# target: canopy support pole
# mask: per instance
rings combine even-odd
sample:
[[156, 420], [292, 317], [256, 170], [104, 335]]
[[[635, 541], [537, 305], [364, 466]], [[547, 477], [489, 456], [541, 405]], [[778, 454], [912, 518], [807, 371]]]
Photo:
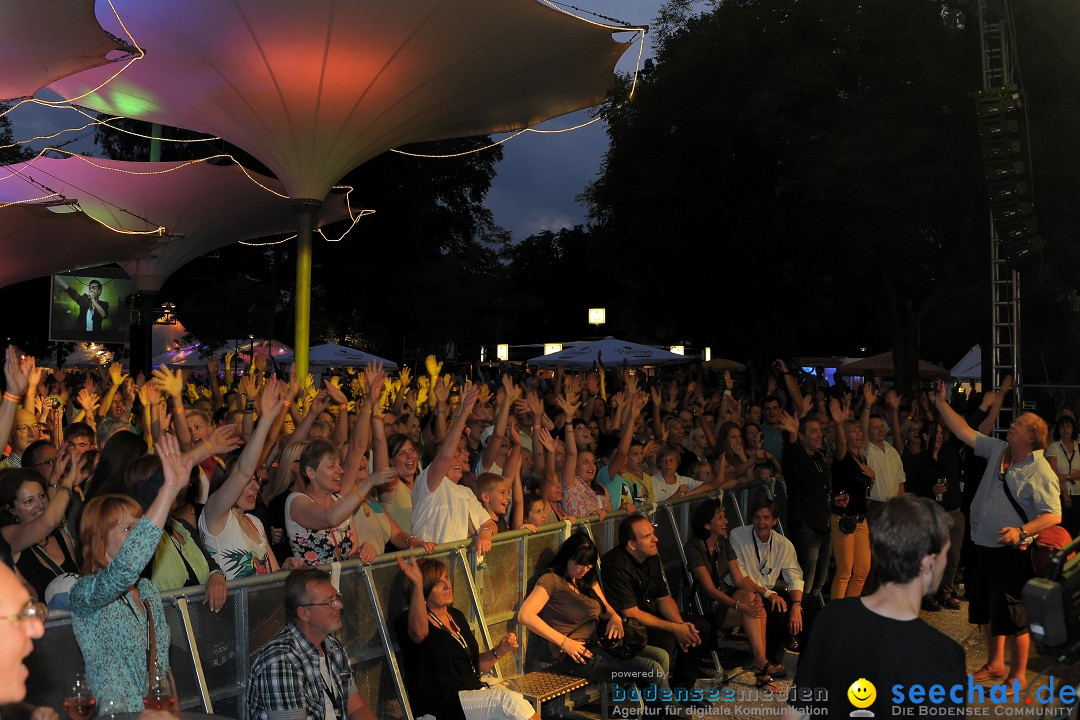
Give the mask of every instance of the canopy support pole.
[[311, 290], [312, 247], [314, 220], [315, 213], [321, 206], [321, 201], [309, 199], [293, 200], [293, 206], [297, 213], [298, 227], [295, 290], [294, 300], [295, 312], [294, 359], [293, 377], [303, 380], [308, 372], [310, 340], [310, 314]]

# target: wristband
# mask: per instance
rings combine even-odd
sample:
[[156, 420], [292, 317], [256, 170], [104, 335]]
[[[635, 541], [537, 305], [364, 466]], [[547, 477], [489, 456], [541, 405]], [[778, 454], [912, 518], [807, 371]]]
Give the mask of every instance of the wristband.
[[792, 607], [797, 606], [795, 605], [799, 606], [803, 605], [801, 600], [793, 600], [791, 603]]
[[346, 403], [341, 403], [337, 405], [338, 409], [341, 410], [347, 409], [348, 405], [347, 401]]
[[362, 503], [365, 499], [365, 496], [360, 493], [357, 485], [353, 485], [352, 492], [357, 495], [358, 499], [359, 497]]
[[291, 408], [292, 406], [292, 402], [288, 400], [284, 400], [283, 403], [283, 407], [286, 408]]
[[208, 441], [204, 439], [203, 442], [206, 447], [210, 453], [210, 456], [213, 457], [215, 453], [212, 446]]
[[490, 651], [493, 657], [493, 659], [497, 660], [499, 656], [498, 655], [495, 648], [492, 648]]
[[72, 488], [68, 486], [60, 484], [49, 484], [48, 488], [49, 487], [58, 490], [63, 491], [69, 494], [69, 496], [73, 494]]
[[13, 393], [5, 391], [3, 394], [3, 398], [12, 402], [17, 405], [21, 403], [22, 397]]
[[81, 488], [77, 486], [72, 488], [74, 495], [78, 497], [81, 501], [85, 501], [85, 497]]
[[436, 410], [432, 410], [433, 414], [444, 414], [448, 411], [445, 409], [441, 410], [437, 409]]

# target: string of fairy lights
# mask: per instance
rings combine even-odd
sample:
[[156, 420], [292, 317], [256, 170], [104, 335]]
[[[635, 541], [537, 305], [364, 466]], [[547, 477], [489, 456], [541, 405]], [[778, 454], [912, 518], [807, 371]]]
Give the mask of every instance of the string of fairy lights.
[[[130, 55], [121, 67], [101, 83], [75, 97], [53, 101], [36, 98], [25, 98], [0, 112], [0, 119], [26, 103], [57, 109], [74, 110], [91, 121], [81, 126], [21, 140], [0, 146], [2, 150], [42, 140], [51, 140], [70, 132], [79, 132], [101, 125], [130, 136], [173, 143], [194, 143], [221, 140], [216, 137], [188, 138], [162, 138], [138, 132], [115, 124], [122, 116], [95, 118], [74, 103], [104, 89], [134, 63], [144, 58], [145, 53], [123, 21], [112, 0], [106, 1], [128, 41], [127, 46]], [[35, 173], [61, 179], [33, 165], [50, 151], [78, 159], [100, 170], [136, 175], [161, 175], [177, 171], [195, 164], [226, 159], [237, 166], [248, 180], [263, 190], [282, 199], [291, 198], [261, 182], [231, 154], [220, 153], [199, 159], [181, 162], [162, 169], [148, 170], [132, 170], [104, 165], [90, 157], [49, 145], [28, 161], [1, 167], [11, 172], [0, 177], [0, 182], [18, 177], [47, 192], [43, 195], [0, 203], [0, 209], [15, 205], [46, 203], [70, 205], [73, 210], [81, 210], [77, 200], [70, 200], [40, 181], [24, 176], [32, 167]], [[631, 84], [626, 101], [632, 100], [637, 86], [644, 50], [647, 27], [630, 25], [615, 19], [552, 0], [539, 0], [556, 11], [571, 16], [583, 22], [615, 32], [633, 32], [639, 46]], [[503, 144], [526, 133], [555, 134], [574, 131], [605, 119], [602, 113], [586, 121], [567, 128], [547, 129], [528, 127], [514, 132], [485, 146], [461, 152], [440, 154], [416, 153], [395, 148], [391, 152], [412, 157], [432, 159], [449, 159], [486, 151]], [[130, 235], [167, 235], [167, 228], [85, 189], [77, 188], [82, 192], [119, 212], [137, 219], [153, 229], [133, 230], [114, 226], [86, 211], [82, 214], [115, 233]], [[331, 238], [319, 227], [317, 231], [326, 242], [341, 242], [362, 218], [375, 212], [371, 209], [354, 210], [351, 203], [352, 186], [334, 186], [334, 191], [345, 191], [345, 203], [351, 223], [339, 237]], [[295, 238], [295, 234], [285, 238], [263, 243], [242, 240], [239, 244], [252, 247], [265, 247], [281, 244]], [[577, 13], [587, 13], [609, 22], [601, 22]]]

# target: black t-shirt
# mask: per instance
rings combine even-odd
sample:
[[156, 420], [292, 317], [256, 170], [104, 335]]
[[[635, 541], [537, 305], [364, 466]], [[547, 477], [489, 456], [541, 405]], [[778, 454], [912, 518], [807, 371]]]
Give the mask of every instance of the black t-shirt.
[[788, 513], [793, 530], [802, 525], [819, 532], [829, 532], [831, 520], [830, 515], [831, 494], [825, 472], [825, 463], [820, 451], [810, 456], [800, 443], [785, 443], [782, 462], [788, 495]]
[[440, 628], [430, 621], [428, 637], [420, 644], [413, 643], [408, 631], [408, 609], [398, 616], [394, 623], [398, 641], [403, 657], [404, 677], [414, 717], [430, 714], [442, 720], [464, 720], [465, 716], [457, 693], [461, 690], [475, 690], [483, 687], [475, 668], [478, 667], [479, 647], [464, 615], [455, 608], [450, 606], [449, 612], [467, 645], [467, 650], [458, 643], [449, 631]]
[[833, 496], [846, 492], [850, 498], [846, 507], [832, 506], [832, 513], [843, 516], [865, 516], [867, 512], [867, 497], [871, 482], [870, 478], [864, 474], [854, 456], [851, 452], [847, 452], [842, 459], [834, 461], [832, 470]]
[[660, 618], [661, 614], [654, 601], [659, 598], [670, 596], [671, 592], [658, 555], [650, 556], [642, 563], [638, 563], [622, 545], [606, 553], [601, 560], [601, 577], [603, 591], [610, 605], [618, 612], [635, 606]]
[[[809, 714], [817, 708], [826, 707], [828, 712], [816, 711], [821, 717], [846, 718], [855, 709], [848, 697], [848, 689], [859, 679], [870, 680], [876, 691], [876, 698], [869, 708], [877, 718], [891, 717], [895, 706], [915, 707], [908, 693], [915, 684], [923, 687], [923, 707], [964, 707], [967, 694], [965, 656], [961, 646], [919, 619], [904, 621], [890, 619], [870, 611], [860, 598], [832, 600], [818, 615], [800, 659], [788, 704]], [[935, 705], [928, 699], [933, 686], [942, 686], [944, 693], [940, 703]], [[955, 684], [962, 688], [954, 697], [948, 692]], [[822, 695], [818, 689], [827, 690], [827, 699], [815, 699]], [[895, 702], [897, 694], [903, 701]]]
[[907, 481], [905, 488], [909, 491], [920, 496], [937, 500], [933, 488], [939, 478], [946, 478], [946, 488], [940, 503], [946, 511], [959, 509], [961, 501], [960, 478], [960, 459], [954, 442], [946, 442], [939, 453], [936, 460], [928, 450], [913, 456], [910, 463], [911, 471], [905, 470]]

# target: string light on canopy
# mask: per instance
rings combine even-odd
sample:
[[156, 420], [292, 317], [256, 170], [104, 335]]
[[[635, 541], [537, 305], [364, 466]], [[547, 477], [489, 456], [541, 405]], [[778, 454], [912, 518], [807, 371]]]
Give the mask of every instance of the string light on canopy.
[[[295, 217], [278, 181], [234, 165], [214, 165], [207, 162], [136, 163], [72, 155], [64, 160], [40, 156], [30, 161], [0, 167], [0, 252], [5, 258], [0, 270], [0, 286], [60, 271], [118, 261], [135, 280], [138, 292], [156, 291], [173, 271], [199, 256], [233, 242], [286, 233], [295, 227]], [[360, 216], [349, 208], [346, 193], [333, 193], [315, 218], [319, 226]]]
[[[616, 41], [611, 34], [644, 29], [586, 21], [535, 0], [309, 0], [300, 6], [292, 0], [186, 0], [181, 13], [170, 0], [114, 0], [131, 34], [153, 51], [105, 87], [82, 98], [80, 103], [94, 110], [216, 135], [252, 154], [280, 179], [297, 212], [296, 348], [300, 373], [306, 372], [310, 304], [312, 216], [334, 184], [352, 169], [392, 148], [423, 141], [511, 132], [602, 102], [614, 81], [614, 67], [630, 44]], [[61, 96], [83, 95], [101, 82], [103, 71], [94, 68], [51, 85]], [[109, 17], [98, 16], [105, 29], [111, 29]]]
[[[94, 67], [109, 64], [118, 59], [129, 58], [138, 51], [131, 45], [106, 32], [95, 18], [95, 0], [3, 0], [0, 4], [0, 68], [0, 100], [28, 98], [55, 80]], [[43, 33], [47, 33], [48, 41], [42, 42]]]

